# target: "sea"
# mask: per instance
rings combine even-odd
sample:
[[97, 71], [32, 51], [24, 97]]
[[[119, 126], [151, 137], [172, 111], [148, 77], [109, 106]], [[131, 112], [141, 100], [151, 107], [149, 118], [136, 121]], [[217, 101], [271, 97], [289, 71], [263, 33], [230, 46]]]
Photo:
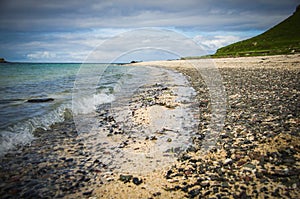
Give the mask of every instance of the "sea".
[[[109, 86], [122, 74], [130, 68], [120, 67], [120, 64], [90, 64], [68, 63], [4, 63], [0, 65], [0, 156], [2, 156], [19, 145], [24, 145], [29, 144], [34, 139], [33, 132], [38, 128], [47, 129], [53, 124], [59, 122], [63, 122], [64, 118], [64, 112], [72, 110], [72, 98], [74, 86], [77, 77], [83, 77], [79, 72], [90, 68], [89, 75], [101, 79], [102, 85], [98, 84], [98, 88], [106, 89], [113, 88]], [[111, 101], [113, 99], [112, 95], [102, 93], [99, 95], [98, 103]], [[99, 78], [105, 69], [119, 71], [119, 74], [109, 75], [104, 78]], [[37, 103], [31, 103], [27, 100], [39, 100], [52, 99], [47, 102]], [[101, 93], [100, 89], [99, 94]]]
[[[186, 84], [186, 80], [182, 75], [176, 74], [167, 70], [158, 69], [154, 67], [136, 67], [124, 66], [121, 64], [100, 64], [90, 63], [86, 64], [74, 63], [0, 63], [0, 70], [0, 157], [21, 146], [29, 145], [35, 138], [34, 133], [38, 128], [47, 129], [51, 128], [51, 124], [64, 122], [66, 113], [77, 114], [87, 114], [96, 109], [96, 106], [106, 103], [111, 103], [118, 98], [129, 96], [139, 87], [146, 84], [162, 83], [166, 79], [164, 75], [173, 76], [173, 80], [181, 84]], [[182, 92], [187, 98], [195, 92], [191, 89]], [[148, 77], [161, 76], [160, 79]], [[90, 129], [85, 129], [81, 131], [87, 131]], [[83, 118], [79, 117], [79, 121]]]

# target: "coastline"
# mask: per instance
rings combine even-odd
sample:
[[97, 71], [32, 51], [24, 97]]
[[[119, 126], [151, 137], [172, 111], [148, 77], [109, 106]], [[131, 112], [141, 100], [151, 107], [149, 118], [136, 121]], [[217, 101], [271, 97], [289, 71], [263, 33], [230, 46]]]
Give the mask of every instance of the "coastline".
[[[115, 94], [116, 99], [122, 100], [100, 104], [96, 111], [96, 121], [100, 128], [95, 131], [80, 134], [76, 124], [72, 120], [71, 112], [66, 112], [64, 122], [52, 124], [48, 129], [37, 129], [34, 133], [35, 138], [29, 145], [21, 146], [1, 157], [0, 172], [1, 179], [0, 184], [0, 195], [4, 198], [20, 197], [25, 198], [42, 198], [46, 197], [57, 198], [86, 198], [96, 195], [97, 191], [108, 187], [110, 181], [114, 185], [125, 182], [119, 180], [121, 174], [134, 175], [133, 179], [137, 185], [141, 181], [145, 184], [150, 183], [149, 187], [154, 187], [152, 182], [160, 183], [161, 180], [155, 182], [156, 177], [151, 179], [153, 167], [159, 172], [158, 176], [163, 176], [162, 167], [170, 162], [175, 162], [174, 151], [165, 151], [173, 147], [177, 148], [180, 140], [189, 133], [174, 138], [174, 129], [168, 128], [158, 131], [162, 127], [160, 121], [162, 112], [168, 117], [173, 118], [172, 124], [176, 127], [177, 112], [180, 118], [184, 117], [182, 110], [188, 108], [189, 100], [185, 99], [192, 91], [183, 75], [173, 71], [164, 69], [147, 67], [146, 71], [150, 70], [153, 77], [141, 83], [129, 81], [140, 80], [140, 74], [137, 80], [130, 76], [126, 84], [143, 85], [131, 93], [134, 95], [127, 95], [126, 85], [122, 93]], [[144, 132], [139, 129], [142, 125], [148, 126], [152, 123], [158, 125], [159, 129], [149, 129]], [[143, 175], [149, 176], [151, 180], [146, 180]], [[175, 101], [176, 97], [182, 97], [182, 99]], [[134, 68], [135, 73], [140, 69]], [[149, 168], [144, 168], [147, 163]], [[160, 156], [155, 152], [161, 152]], [[155, 151], [146, 152], [150, 149]], [[135, 166], [140, 166], [139, 170]]]
[[293, 55], [282, 55], [264, 56], [246, 57], [224, 58], [209, 58], [199, 59], [181, 60], [159, 61], [140, 62], [126, 65], [133, 66], [139, 66], [150, 65], [169, 68], [181, 68], [179, 67], [189, 68], [193, 67], [192, 63], [200, 63], [198, 64], [207, 63], [213, 63], [215, 67], [220, 68], [300, 68], [300, 54], [295, 54]]
[[[194, 198], [200, 196], [208, 198], [228, 197], [243, 198], [251, 197], [262, 198], [268, 196], [272, 198], [299, 198], [300, 152], [300, 144], [299, 134], [300, 120], [298, 106], [299, 92], [300, 56], [294, 56], [282, 56], [239, 58], [221, 58], [213, 60], [221, 75], [223, 84], [226, 90], [227, 106], [226, 118], [223, 130], [219, 134], [215, 146], [205, 153], [200, 150], [208, 136], [211, 113], [209, 90], [201, 77], [190, 63], [211, 63], [211, 60], [169, 61], [136, 63], [130, 65], [135, 66], [151, 65], [178, 71], [185, 75], [197, 93], [196, 97], [199, 104], [199, 130], [193, 138], [194, 147], [181, 154], [174, 162], [163, 168], [158, 168], [154, 171], [149, 172], [143, 171], [139, 173], [104, 171], [100, 169], [106, 166], [90, 149], [92, 145], [85, 141], [83, 137], [77, 136], [76, 128], [70, 117], [62, 124], [55, 124], [48, 130], [39, 129], [31, 147], [23, 147], [15, 154], [8, 154], [3, 160], [0, 173], [4, 180], [0, 183], [0, 191], [5, 199], [21, 194], [23, 198], [42, 197], [69, 198]], [[161, 104], [163, 108], [171, 109], [175, 107], [174, 98], [165, 88], [157, 85], [147, 88], [154, 93], [149, 96], [144, 93], [137, 97], [137, 102], [142, 102], [151, 107], [153, 101], [148, 99], [157, 97], [154, 104]], [[137, 123], [145, 122], [148, 109], [142, 109], [145, 111], [137, 112]], [[108, 126], [114, 124], [105, 113], [102, 120], [106, 122]], [[9, 182], [8, 186], [3, 182]]]
[[[250, 197], [263, 198], [268, 196], [272, 198], [300, 198], [300, 183], [299, 179], [300, 171], [300, 137], [299, 133], [300, 121], [298, 106], [298, 101], [300, 93], [299, 89], [300, 55], [295, 55], [286, 55], [255, 57], [227, 58], [218, 58], [210, 60], [184, 60], [144, 62], [129, 64], [133, 66], [149, 65], [174, 69], [186, 75], [194, 88], [198, 93], [198, 100], [203, 104], [200, 111], [201, 119], [205, 121], [210, 121], [205, 116], [210, 113], [209, 96], [205, 84], [193, 66], [195, 63], [201, 65], [213, 62], [221, 74], [227, 95], [227, 116], [223, 130], [219, 133], [219, 138], [215, 148], [205, 154], [196, 150], [185, 154], [167, 171], [160, 178], [168, 181], [161, 180], [161, 184], [153, 184], [161, 187], [161, 192], [165, 197], [166, 191], [174, 194], [168, 196], [175, 198], [182, 198], [182, 192], [184, 197], [191, 198], [198, 196], [210, 198], [226, 197], [245, 198]], [[201, 146], [201, 139], [206, 134], [207, 124], [203, 121], [199, 128], [200, 135], [194, 143]], [[121, 184], [117, 186], [126, 193], [131, 193], [131, 186]], [[154, 192], [151, 197], [158, 198]], [[133, 196], [138, 197], [139, 191]], [[107, 192], [110, 194], [118, 192]]]

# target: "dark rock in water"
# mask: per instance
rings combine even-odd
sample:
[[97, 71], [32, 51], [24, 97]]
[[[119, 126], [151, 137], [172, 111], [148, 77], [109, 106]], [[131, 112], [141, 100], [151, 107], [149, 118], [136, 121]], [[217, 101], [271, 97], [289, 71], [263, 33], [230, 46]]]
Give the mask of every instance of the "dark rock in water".
[[64, 119], [67, 120], [72, 120], [73, 118], [73, 114], [71, 110], [69, 109], [65, 109], [64, 112]]
[[136, 177], [135, 176], [132, 180], [135, 185], [140, 185], [143, 181], [143, 180]]
[[39, 98], [37, 99], [31, 99], [27, 100], [27, 102], [32, 103], [37, 103], [50, 102], [55, 100], [52, 98]]
[[133, 176], [131, 175], [122, 175], [121, 173], [119, 180], [124, 182], [125, 183], [130, 182]]

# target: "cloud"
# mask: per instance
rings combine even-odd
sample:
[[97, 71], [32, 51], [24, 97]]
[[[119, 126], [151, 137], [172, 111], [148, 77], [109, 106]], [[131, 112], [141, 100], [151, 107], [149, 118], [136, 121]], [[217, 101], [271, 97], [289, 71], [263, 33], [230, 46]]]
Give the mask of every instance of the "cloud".
[[215, 30], [219, 28], [227, 30], [236, 30], [239, 28], [245, 28], [242, 24], [246, 24], [248, 28], [265, 28], [292, 13], [298, 2], [288, 1], [255, 0], [251, 1], [229, 0], [222, 1], [212, 0], [187, 0], [183, 1], [177, 0], [173, 1], [169, 0], [163, 1], [159, 0], [145, 1], [118, 0], [108, 1], [100, 1], [92, 0], [88, 3], [81, 1], [67, 0], [62, 2], [57, 0], [42, 2], [37, 0], [17, 1], [19, 0], [2, 1], [0, 17], [0, 29], [4, 30], [27, 31], [72, 31], [80, 29], [96, 28], [128, 28], [151, 27], [198, 27], [207, 30]]
[[214, 53], [215, 50], [219, 48], [233, 43], [241, 40], [245, 39], [245, 37], [230, 35], [222, 35], [206, 36], [198, 35], [193, 38], [193, 39], [198, 45], [202, 46], [203, 49], [210, 53]]
[[[154, 27], [174, 30], [184, 34], [198, 42], [206, 50], [210, 53], [223, 46], [254, 35], [258, 32], [262, 32], [284, 19], [294, 11], [297, 5], [296, 1], [255, 0], [251, 1], [229, 0], [220, 1], [214, 0], [162, 0], [143, 1], [121, 0], [92, 0], [88, 2], [77, 0], [68, 0], [62, 1], [54, 0], [50, 1], [28, 0], [24, 1], [14, 0], [2, 0], [0, 16], [0, 55], [8, 59], [21, 61], [32, 60], [46, 61], [50, 60], [57, 61], [83, 61], [96, 46], [118, 35], [127, 31], [148, 27]], [[118, 45], [107, 47], [107, 53], [120, 50]], [[133, 36], [129, 42], [123, 44], [130, 46], [130, 42], [134, 43], [139, 42]]]
[[19, 32], [8, 34], [0, 33], [0, 43], [2, 44], [0, 48], [0, 55], [10, 60], [19, 61], [49, 61], [50, 59], [56, 62], [63, 62], [67, 61], [76, 62], [82, 62], [94, 48], [108, 39], [125, 31], [126, 30], [120, 29], [102, 29], [100, 30], [79, 31], [71, 32], [61, 32], [39, 33], [32, 32], [28, 33], [17, 33]]
[[41, 51], [37, 52], [36, 52], [28, 54], [27, 56], [29, 59], [38, 60], [44, 60], [51, 59], [56, 57], [56, 54], [51, 52], [45, 51], [39, 52]]
[[150, 55], [158, 58], [157, 54], [164, 54], [160, 57], [165, 59], [167, 54], [171, 58], [177, 58], [189, 56], [194, 56], [204, 54], [204, 52], [200, 46], [196, 45], [194, 41], [177, 32], [174, 31], [155, 28], [144, 28], [125, 32], [105, 41], [95, 48], [88, 58], [87, 62], [110, 62], [128, 54], [134, 53], [136, 56], [138, 55], [137, 59], [147, 60], [151, 59]]

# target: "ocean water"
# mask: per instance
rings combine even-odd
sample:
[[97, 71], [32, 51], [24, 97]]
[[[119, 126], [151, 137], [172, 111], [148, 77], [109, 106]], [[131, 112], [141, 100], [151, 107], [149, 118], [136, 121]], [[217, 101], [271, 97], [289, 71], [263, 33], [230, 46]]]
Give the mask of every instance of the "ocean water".
[[[74, 84], [78, 78], [78, 75], [82, 77], [81, 69], [88, 70], [85, 79], [89, 79], [91, 76], [99, 78], [101, 76], [100, 82], [96, 83], [97, 103], [108, 102], [113, 100], [112, 94], [108, 94], [108, 92], [112, 93], [112, 85], [116, 82], [119, 77], [127, 68], [116, 65], [98, 64], [76, 64], [66, 63], [62, 64], [36, 63], [6, 63], [0, 65], [0, 153], [0, 157], [19, 145], [29, 144], [34, 138], [33, 133], [35, 129], [40, 128], [47, 129], [53, 123], [64, 121], [64, 112], [72, 109], [72, 97], [74, 90]], [[53, 98], [54, 101], [39, 103], [29, 103], [28, 99], [41, 99], [44, 98]]]
[[[172, 71], [160, 68], [147, 66], [143, 67], [126, 67], [119, 64], [78, 64], [66, 63], [62, 64], [15, 63], [0, 64], [0, 157], [20, 146], [29, 145], [34, 138], [34, 132], [37, 128], [48, 129], [52, 124], [64, 121], [64, 113], [72, 112], [78, 134], [83, 133], [91, 132], [95, 124], [99, 123], [96, 111], [97, 107], [102, 104], [108, 104], [116, 110], [119, 110], [114, 117], [127, 125], [131, 123], [128, 118], [128, 113], [123, 111], [128, 108], [132, 95], [145, 85], [163, 85], [175, 89], [178, 101], [189, 101], [194, 94], [194, 90], [188, 86], [188, 82], [183, 75]], [[184, 114], [187, 110], [179, 109], [174, 111], [166, 111], [166, 113], [160, 113], [156, 116], [157, 122], [143, 130], [145, 132], [149, 131], [149, 135], [154, 131], [163, 127], [176, 128], [182, 135], [177, 134], [178, 140], [177, 144], [174, 139], [173, 144], [182, 145], [184, 139], [188, 142], [191, 132], [186, 130], [187, 126], [191, 126], [189, 120], [193, 120], [193, 118]], [[49, 98], [55, 99], [53, 101], [37, 103], [29, 103], [28, 100], [33, 99], [44, 99]], [[101, 147], [104, 144], [105, 136], [97, 134], [97, 138], [100, 142]], [[179, 120], [184, 120], [188, 125], [181, 125]], [[174, 119], [159, 118], [163, 115], [167, 116]], [[111, 148], [115, 148], [114, 143], [111, 143]], [[171, 115], [179, 115], [175, 118]], [[165, 146], [162, 142], [159, 146]]]

